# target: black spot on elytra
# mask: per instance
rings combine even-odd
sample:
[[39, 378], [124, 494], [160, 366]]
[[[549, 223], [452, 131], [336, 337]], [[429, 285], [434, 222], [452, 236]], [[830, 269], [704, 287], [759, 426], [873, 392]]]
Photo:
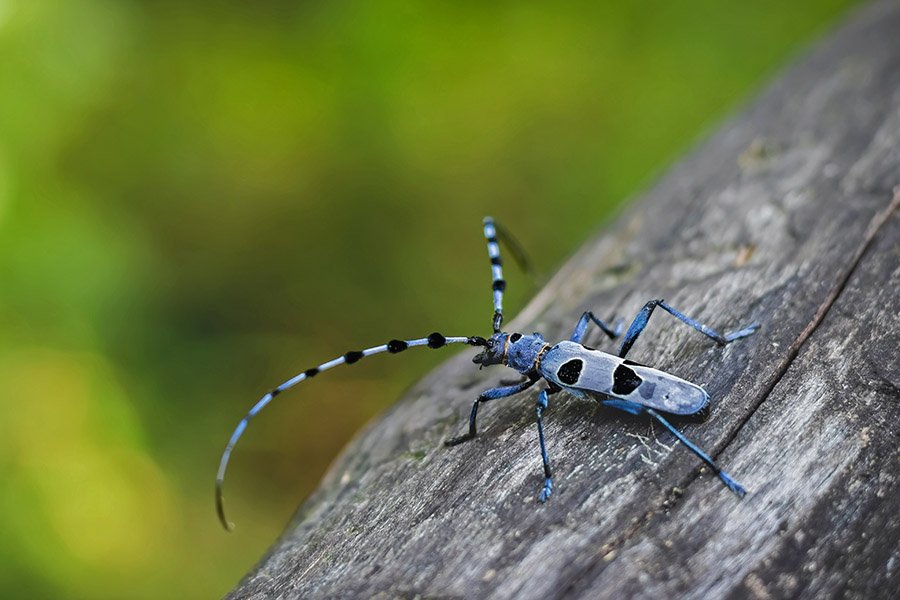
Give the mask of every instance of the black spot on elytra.
[[652, 398], [656, 387], [656, 383], [650, 382], [645, 382], [639, 386], [639, 392], [641, 397], [647, 400]]
[[563, 383], [567, 385], [576, 385], [583, 367], [583, 361], [580, 359], [572, 359], [565, 363], [558, 369], [557, 374], [558, 379]]
[[351, 351], [344, 354], [344, 359], [347, 364], [352, 364], [360, 360], [365, 355], [359, 351]]
[[394, 339], [387, 343], [387, 348], [389, 353], [400, 353], [408, 348], [408, 343], [402, 340], [398, 340]]
[[612, 390], [614, 395], [626, 396], [633, 392], [642, 383], [642, 379], [630, 368], [624, 364], [620, 364], [614, 372], [614, 384]]
[[434, 349], [440, 348], [446, 344], [446, 339], [441, 333], [435, 332], [428, 336], [428, 347]]
[[513, 333], [510, 337], [510, 341], [511, 343], [515, 343], [520, 339], [522, 338], [522, 334], [518, 333]]

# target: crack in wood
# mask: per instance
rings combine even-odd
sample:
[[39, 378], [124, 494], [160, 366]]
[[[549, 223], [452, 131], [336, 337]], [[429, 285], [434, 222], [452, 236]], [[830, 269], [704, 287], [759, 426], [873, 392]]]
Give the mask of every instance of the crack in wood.
[[[803, 329], [789, 348], [785, 358], [775, 371], [773, 377], [766, 383], [758, 399], [744, 417], [729, 433], [725, 441], [716, 452], [716, 457], [732, 443], [742, 428], [765, 401], [790, 367], [806, 342], [822, 322], [843, 291], [879, 232], [900, 205], [900, 184], [894, 190], [893, 197], [886, 207], [875, 214], [865, 232], [862, 240], [849, 263], [816, 311], [808, 324]], [[694, 473], [700, 473], [698, 468]]]

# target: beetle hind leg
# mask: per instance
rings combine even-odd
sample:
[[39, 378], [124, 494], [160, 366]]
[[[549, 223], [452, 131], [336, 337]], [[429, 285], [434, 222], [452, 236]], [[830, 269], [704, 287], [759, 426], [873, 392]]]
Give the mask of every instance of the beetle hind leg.
[[651, 408], [646, 408], [645, 412], [653, 417], [672, 433], [689, 449], [695, 454], [713, 470], [727, 487], [739, 497], [743, 497], [746, 493], [745, 488], [724, 471], [712, 458], [692, 442], [679, 430], [672, 425], [655, 410]]

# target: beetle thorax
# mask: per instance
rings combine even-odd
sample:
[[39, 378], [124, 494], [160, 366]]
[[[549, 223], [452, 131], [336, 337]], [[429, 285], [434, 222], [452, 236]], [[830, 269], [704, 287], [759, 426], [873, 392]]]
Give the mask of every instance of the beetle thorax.
[[542, 349], [547, 345], [544, 339], [538, 332], [531, 335], [523, 335], [516, 333], [509, 335], [509, 343], [506, 354], [506, 365], [522, 373], [527, 373], [533, 370], [538, 357]]

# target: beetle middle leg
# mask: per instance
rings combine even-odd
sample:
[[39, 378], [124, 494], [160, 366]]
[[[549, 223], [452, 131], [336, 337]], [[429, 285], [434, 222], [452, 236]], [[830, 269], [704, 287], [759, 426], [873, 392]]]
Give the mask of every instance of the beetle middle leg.
[[622, 332], [624, 322], [620, 319], [613, 328], [595, 316], [592, 311], [585, 311], [579, 320], [569, 340], [575, 342], [580, 342], [586, 332], [588, 326], [591, 321], [597, 325], [610, 339], [616, 339]]
[[655, 299], [646, 303], [633, 320], [626, 333], [618, 354], [621, 357], [625, 357], [640, 334], [646, 326], [649, 319], [655, 308], [660, 307], [684, 323], [710, 338], [720, 345], [724, 345], [738, 339], [746, 337], [754, 333], [760, 327], [757, 322], [738, 330], [724, 335], [709, 327], [695, 320], [667, 304], [663, 299]]
[[468, 432], [459, 436], [449, 439], [443, 443], [447, 446], [454, 446], [472, 439], [475, 437], [477, 431], [476, 422], [479, 405], [484, 402], [511, 396], [521, 392], [532, 386], [538, 379], [533, 377], [515, 385], [492, 388], [485, 391], [480, 394], [473, 404], [470, 415]]
[[559, 387], [555, 389], [545, 389], [541, 391], [536, 404], [536, 413], [540, 447], [545, 477], [545, 483], [539, 495], [540, 502], [545, 502], [550, 498], [553, 489], [552, 480], [552, 474], [547, 453], [543, 428], [543, 411], [548, 408], [548, 399], [550, 395], [559, 391]]

